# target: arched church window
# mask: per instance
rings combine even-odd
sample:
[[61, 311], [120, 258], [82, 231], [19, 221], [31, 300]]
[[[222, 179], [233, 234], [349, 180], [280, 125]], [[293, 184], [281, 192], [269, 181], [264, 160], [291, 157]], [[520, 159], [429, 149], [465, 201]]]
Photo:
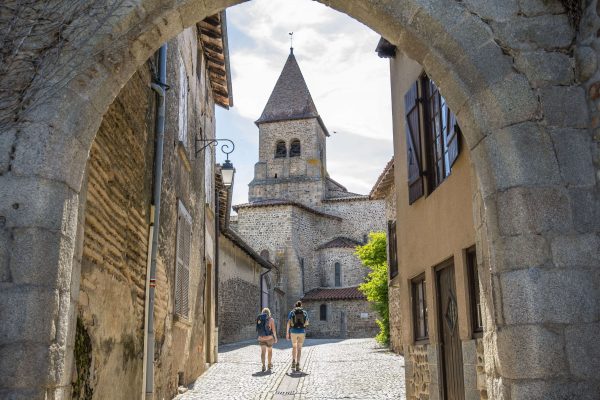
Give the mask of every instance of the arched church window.
[[283, 141], [281, 140], [276, 143], [275, 159], [276, 158], [283, 158], [287, 157], [287, 152], [286, 143]]
[[335, 265], [335, 285], [336, 287], [340, 287], [341, 285], [341, 266], [339, 262], [336, 262]]
[[291, 142], [290, 149], [290, 157], [297, 157], [301, 155], [301, 147], [300, 140], [296, 139], [295, 139]]
[[320, 320], [322, 321], [326, 321], [327, 319], [327, 305], [325, 304], [321, 304], [320, 307]]

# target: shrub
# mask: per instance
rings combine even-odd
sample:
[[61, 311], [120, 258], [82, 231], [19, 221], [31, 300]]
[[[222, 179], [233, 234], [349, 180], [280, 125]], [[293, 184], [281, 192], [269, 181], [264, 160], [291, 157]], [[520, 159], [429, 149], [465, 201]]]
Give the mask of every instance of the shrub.
[[370, 232], [368, 241], [365, 245], [357, 247], [355, 254], [361, 261], [364, 267], [368, 268], [370, 271], [367, 276], [364, 283], [359, 286], [359, 290], [364, 294], [379, 316], [377, 323], [379, 327], [379, 332], [375, 338], [380, 344], [387, 345], [389, 342], [389, 313], [388, 290], [388, 275], [386, 245], [386, 234], [383, 232]]

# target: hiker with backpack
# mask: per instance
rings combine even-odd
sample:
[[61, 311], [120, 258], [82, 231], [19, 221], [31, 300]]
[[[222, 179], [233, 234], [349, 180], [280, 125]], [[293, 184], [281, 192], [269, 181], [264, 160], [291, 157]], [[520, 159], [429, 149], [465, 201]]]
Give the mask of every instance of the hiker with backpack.
[[292, 340], [292, 355], [293, 359], [292, 366], [292, 371], [300, 372], [300, 362], [302, 346], [304, 342], [306, 331], [305, 329], [309, 323], [308, 314], [302, 307], [301, 301], [297, 301], [294, 309], [289, 312], [288, 319], [286, 337], [287, 340]]
[[261, 350], [262, 372], [266, 372], [265, 361], [265, 353], [268, 353], [268, 370], [272, 370], [272, 345], [278, 342], [274, 320], [271, 316], [270, 308], [263, 308], [262, 312], [257, 316], [256, 323], [256, 328], [258, 335], [258, 340]]

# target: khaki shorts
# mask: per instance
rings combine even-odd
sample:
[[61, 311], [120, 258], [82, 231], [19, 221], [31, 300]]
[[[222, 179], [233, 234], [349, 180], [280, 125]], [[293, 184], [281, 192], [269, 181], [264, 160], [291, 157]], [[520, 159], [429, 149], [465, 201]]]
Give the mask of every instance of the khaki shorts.
[[270, 348], [273, 346], [274, 342], [274, 337], [272, 336], [267, 337], [259, 338], [258, 341], [261, 347], [264, 346]]
[[291, 333], [291, 338], [292, 344], [296, 344], [303, 345], [303, 342], [304, 344], [306, 334], [304, 333]]

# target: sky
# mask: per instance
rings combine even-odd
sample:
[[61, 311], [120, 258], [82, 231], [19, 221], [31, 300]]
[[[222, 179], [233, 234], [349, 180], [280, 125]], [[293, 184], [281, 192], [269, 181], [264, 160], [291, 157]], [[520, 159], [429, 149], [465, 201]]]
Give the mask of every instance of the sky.
[[[253, 178], [254, 165], [258, 160], [258, 128], [253, 122], [259, 118], [287, 58], [290, 50], [289, 32], [293, 32], [294, 53], [319, 113], [331, 135], [327, 140], [327, 167], [331, 177], [355, 193], [368, 194], [379, 175], [393, 154], [390, 87], [389, 82], [389, 61], [378, 57], [374, 51], [380, 35], [350, 17], [311, 0], [254, 0], [227, 9], [227, 23], [234, 107], [227, 110], [217, 107], [217, 137], [234, 140], [236, 147], [230, 158], [236, 169], [233, 204], [245, 203], [248, 199], [248, 184]], [[223, 154], [217, 151], [218, 163], [224, 160]]]

